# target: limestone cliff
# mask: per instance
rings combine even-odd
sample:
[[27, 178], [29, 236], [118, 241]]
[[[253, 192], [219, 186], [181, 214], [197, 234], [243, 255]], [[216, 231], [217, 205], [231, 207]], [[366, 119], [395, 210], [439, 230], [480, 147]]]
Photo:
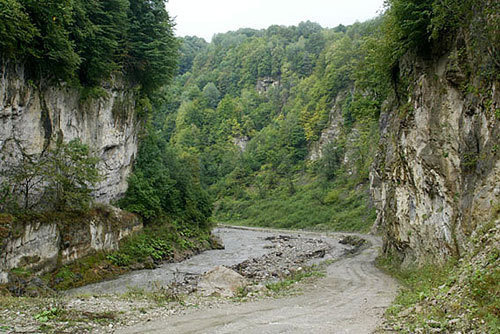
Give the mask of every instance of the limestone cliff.
[[472, 40], [462, 33], [447, 53], [426, 59], [413, 55], [408, 55], [400, 61], [400, 77], [408, 82], [407, 95], [397, 101], [382, 114], [380, 123], [381, 141], [376, 163], [371, 174], [371, 186], [378, 212], [377, 226], [384, 232], [384, 251], [397, 256], [405, 263], [431, 261], [442, 262], [451, 255], [462, 255], [468, 251], [468, 241], [481, 224], [489, 221], [492, 208], [500, 203], [500, 86], [497, 75], [485, 81], [479, 74], [488, 67], [494, 73], [497, 69], [493, 58], [488, 56], [478, 60], [471, 50], [475, 47], [467, 44]]
[[2, 60], [0, 70], [0, 168], [4, 169], [16, 164], [23, 154], [31, 155], [40, 153], [58, 137], [62, 137], [66, 142], [78, 137], [100, 156], [101, 160], [99, 167], [103, 180], [98, 186], [95, 192], [95, 197], [97, 201], [106, 203], [121, 196], [127, 188], [127, 178], [131, 171], [137, 148], [138, 123], [134, 112], [135, 102], [133, 89], [117, 79], [110, 84], [104, 87], [105, 97], [94, 99], [83, 99], [79, 90], [63, 85], [54, 85], [46, 83], [35, 84], [26, 78], [23, 66]]
[[350, 87], [339, 92], [335, 98], [332, 108], [329, 113], [328, 123], [321, 133], [319, 140], [311, 144], [308, 159], [311, 161], [316, 161], [324, 157], [324, 155], [332, 154], [332, 150], [337, 151], [340, 155], [340, 167], [345, 171], [347, 175], [356, 175], [362, 179], [368, 179], [368, 171], [373, 157], [377, 148], [378, 132], [377, 123], [375, 119], [370, 117], [355, 119], [352, 115], [351, 101], [358, 95], [355, 88]]
[[126, 212], [112, 207], [95, 209], [85, 214], [56, 213], [44, 215], [27, 216], [22, 219], [6, 215], [0, 216], [0, 284], [9, 282], [9, 273], [12, 269], [19, 268], [38, 274], [52, 271], [56, 268], [99, 251], [110, 251], [118, 249], [120, 240], [134, 232], [141, 230], [143, 226], [138, 216]]

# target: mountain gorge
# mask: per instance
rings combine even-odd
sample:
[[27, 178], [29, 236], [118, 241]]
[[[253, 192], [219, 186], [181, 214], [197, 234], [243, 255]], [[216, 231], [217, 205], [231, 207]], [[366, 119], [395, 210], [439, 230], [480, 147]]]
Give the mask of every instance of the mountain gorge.
[[216, 223], [265, 227], [380, 234], [384, 242], [378, 264], [400, 278], [407, 286], [387, 314], [390, 330], [484, 332], [497, 328], [500, 311], [499, 271], [500, 167], [500, 4], [491, 0], [388, 0], [383, 15], [362, 23], [328, 29], [309, 21], [288, 27], [276, 25], [260, 30], [245, 28], [215, 35], [210, 43], [196, 36], [174, 38], [173, 24], [161, 0], [66, 1], [41, 3], [21, 0], [0, 1], [0, 225], [0, 281], [25, 283], [40, 273], [51, 288], [66, 289], [112, 277], [130, 270], [152, 268], [164, 261], [174, 261], [220, 244], [209, 235]]
[[369, 198], [368, 169], [376, 147], [378, 110], [382, 102], [383, 82], [375, 89], [368, 85], [369, 80], [381, 80], [374, 75], [370, 78], [363, 75], [370, 70], [365, 57], [379, 32], [381, 19], [346, 27], [325, 29], [315, 23], [305, 22], [295, 27], [273, 26], [265, 30], [244, 29], [215, 36], [211, 44], [192, 37], [185, 38], [181, 49], [180, 72], [167, 94], [160, 112], [162, 119], [155, 119], [159, 130], [172, 145], [199, 161], [201, 181], [215, 199], [215, 216], [217, 220], [250, 225], [328, 229], [367, 230], [375, 217]]
[[[245, 29], [215, 36], [210, 45], [194, 38], [184, 39], [181, 71], [167, 100], [162, 128], [171, 130], [170, 142], [200, 160], [201, 180], [215, 199], [215, 216], [218, 221], [261, 226], [365, 231], [369, 229], [382, 234], [384, 256], [405, 280], [428, 273], [431, 285], [409, 283], [413, 291], [402, 295], [402, 305], [415, 298], [408, 308], [399, 307], [400, 314], [414, 314], [393, 326], [411, 331], [433, 327], [432, 321], [440, 321], [444, 330], [490, 330], [498, 325], [489, 315], [498, 314], [498, 262], [499, 152], [499, 27], [498, 5], [488, 1], [430, 1], [418, 2], [393, 0], [383, 17], [353, 26], [324, 29], [309, 22], [293, 27], [272, 27], [260, 31]], [[438, 287], [460, 292], [454, 297], [444, 297]], [[473, 320], [487, 316], [484, 324], [475, 325]], [[439, 270], [431, 265], [437, 263], [447, 269]], [[454, 316], [463, 319], [448, 324]]]

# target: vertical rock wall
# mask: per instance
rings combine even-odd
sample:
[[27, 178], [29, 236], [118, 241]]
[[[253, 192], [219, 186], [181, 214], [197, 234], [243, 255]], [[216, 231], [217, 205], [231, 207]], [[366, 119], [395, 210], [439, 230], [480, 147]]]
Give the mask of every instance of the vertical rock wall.
[[33, 218], [23, 222], [12, 221], [8, 223], [4, 220], [3, 224], [10, 232], [6, 238], [0, 239], [0, 284], [9, 282], [9, 271], [15, 268], [21, 268], [37, 273], [49, 272], [61, 265], [67, 264], [98, 251], [110, 251], [118, 249], [120, 240], [133, 233], [141, 230], [143, 226], [141, 220], [135, 215], [111, 207], [105, 210], [96, 210], [84, 215], [78, 215], [74, 217], [68, 214], [46, 218]]
[[500, 87], [498, 82], [480, 82], [475, 74], [468, 77], [452, 51], [438, 59], [424, 61], [417, 57], [407, 57], [400, 65], [404, 76], [410, 81], [408, 100], [400, 102], [381, 115], [381, 141], [376, 163], [371, 175], [371, 187], [378, 213], [377, 225], [384, 233], [384, 252], [398, 256], [405, 263], [432, 261], [442, 262], [451, 255], [461, 255], [468, 250], [468, 239], [481, 224], [489, 221], [492, 211], [500, 202]]
[[66, 142], [78, 137], [101, 157], [99, 167], [103, 180], [98, 186], [95, 192], [95, 197], [97, 201], [106, 203], [123, 195], [127, 187], [127, 178], [131, 171], [134, 158], [137, 151], [137, 138], [139, 126], [134, 112], [135, 100], [133, 89], [117, 79], [104, 88], [106, 97], [83, 100], [79, 90], [62, 85], [52, 85], [45, 83], [35, 85], [31, 80], [26, 79], [23, 66], [3, 61], [0, 67], [0, 169], [5, 169], [16, 164], [24, 154], [39, 154], [60, 135]]
[[343, 115], [342, 105], [347, 97], [351, 93], [348, 91], [341, 91], [336, 98], [333, 106], [329, 114], [329, 118], [328, 123], [326, 127], [322, 132], [319, 140], [315, 142], [311, 145], [309, 156], [309, 160], [314, 161], [321, 159], [323, 156], [323, 149], [329, 144], [334, 142], [339, 139], [342, 134], [345, 121]]

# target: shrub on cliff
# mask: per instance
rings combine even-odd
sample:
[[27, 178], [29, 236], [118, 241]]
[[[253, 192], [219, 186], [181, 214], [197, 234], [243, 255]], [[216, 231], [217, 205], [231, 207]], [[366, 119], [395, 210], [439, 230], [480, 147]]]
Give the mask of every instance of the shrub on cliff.
[[87, 210], [92, 201], [91, 191], [100, 178], [96, 165], [99, 159], [92, 154], [88, 146], [82, 143], [78, 138], [67, 143], [59, 141], [53, 149], [49, 149], [38, 157], [24, 156], [20, 163], [2, 172], [3, 181], [0, 190], [0, 210], [13, 213], [44, 210], [55, 210], [59, 211], [72, 210]]
[[91, 193], [93, 188], [100, 179], [96, 165], [100, 159], [92, 154], [88, 146], [82, 143], [79, 139], [75, 139], [66, 144], [59, 142], [53, 150], [50, 150], [47, 159], [47, 167], [43, 175], [47, 182], [45, 190], [45, 202], [56, 210], [60, 211], [68, 209], [87, 209], [90, 205], [92, 201]]
[[428, 56], [446, 51], [451, 41], [459, 34], [465, 30], [469, 31], [467, 44], [477, 49], [480, 53], [485, 52], [495, 56], [498, 51], [498, 29], [500, 22], [497, 14], [500, 7], [499, 1], [481, 0], [388, 0], [386, 3], [388, 7], [385, 23], [386, 27], [386, 42], [390, 44], [392, 48], [389, 52], [393, 55], [395, 62], [407, 51], [415, 51], [421, 55]]

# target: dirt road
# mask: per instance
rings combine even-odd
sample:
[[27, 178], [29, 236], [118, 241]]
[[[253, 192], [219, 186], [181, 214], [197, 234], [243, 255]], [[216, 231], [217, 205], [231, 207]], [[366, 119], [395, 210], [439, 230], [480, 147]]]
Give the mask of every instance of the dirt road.
[[327, 276], [304, 287], [303, 294], [276, 299], [267, 299], [239, 304], [225, 304], [213, 309], [190, 309], [184, 314], [151, 321], [117, 331], [119, 333], [248, 333], [264, 334], [285, 333], [371, 333], [377, 326], [386, 307], [390, 305], [396, 293], [397, 285], [394, 280], [377, 269], [374, 264], [381, 241], [374, 236], [362, 236], [371, 241], [372, 245], [355, 256], [345, 257], [327, 267]]

